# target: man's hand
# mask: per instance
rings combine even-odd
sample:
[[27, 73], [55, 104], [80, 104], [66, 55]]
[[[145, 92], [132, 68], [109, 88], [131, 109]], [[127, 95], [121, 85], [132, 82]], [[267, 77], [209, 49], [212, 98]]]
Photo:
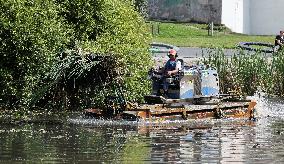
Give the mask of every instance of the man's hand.
[[172, 71], [167, 71], [167, 75], [170, 76], [172, 73]]

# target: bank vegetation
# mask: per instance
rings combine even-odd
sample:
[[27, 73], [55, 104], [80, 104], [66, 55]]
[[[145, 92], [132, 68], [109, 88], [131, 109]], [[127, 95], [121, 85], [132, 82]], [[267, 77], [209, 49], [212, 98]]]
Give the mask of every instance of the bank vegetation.
[[229, 57], [225, 55], [223, 49], [216, 49], [208, 51], [209, 56], [203, 59], [203, 62], [217, 68], [220, 78], [220, 89], [222, 93], [228, 93], [232, 92], [241, 95], [253, 96], [256, 93], [264, 93], [271, 96], [283, 97], [284, 93], [284, 52], [282, 51], [276, 53], [270, 54], [265, 53], [261, 52], [256, 52], [240, 51], [236, 53]]
[[143, 95], [149, 93], [149, 84], [145, 77], [151, 64], [151, 59], [148, 49], [151, 38], [143, 17], [138, 11], [139, 1], [107, 0], [86, 0], [82, 1], [76, 0], [57, 0], [45, 1], [37, 0], [33, 1], [25, 0], [0, 0], [0, 86], [1, 90], [0, 97], [0, 105], [2, 109], [30, 110], [35, 109], [81, 109], [103, 105], [104, 97], [122, 90], [126, 99], [133, 101], [141, 101]]

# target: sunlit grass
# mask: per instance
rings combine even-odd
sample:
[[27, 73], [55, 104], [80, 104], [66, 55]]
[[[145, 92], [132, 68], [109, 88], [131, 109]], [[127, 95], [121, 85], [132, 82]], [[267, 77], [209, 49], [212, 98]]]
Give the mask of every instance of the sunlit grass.
[[[257, 42], [274, 43], [274, 36], [263, 36], [247, 35], [232, 33], [226, 28], [219, 31], [215, 30], [213, 36], [208, 36], [207, 24], [188, 24], [190, 23], [185, 24], [165, 23], [152, 23], [153, 24], [149, 23], [149, 29], [153, 34], [153, 42], [159, 42], [185, 47], [207, 47], [214, 48], [218, 47], [229, 48], [235, 48], [239, 42]], [[159, 25], [159, 30], [157, 29]], [[152, 29], [153, 26], [153, 31]]]

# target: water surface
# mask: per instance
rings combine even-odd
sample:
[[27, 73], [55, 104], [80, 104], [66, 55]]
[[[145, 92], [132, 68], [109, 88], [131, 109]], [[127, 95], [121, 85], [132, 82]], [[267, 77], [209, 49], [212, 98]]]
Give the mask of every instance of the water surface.
[[230, 119], [212, 120], [212, 119], [169, 122], [164, 121], [151, 123], [147, 122], [107, 121], [81, 118], [80, 116], [72, 117], [61, 123], [34, 123], [14, 125], [12, 124], [0, 124], [0, 163], [104, 163], [209, 163], [284, 163], [284, 101], [277, 99], [265, 99], [261, 98], [257, 104], [258, 117], [255, 121], [251, 121], [244, 119]]

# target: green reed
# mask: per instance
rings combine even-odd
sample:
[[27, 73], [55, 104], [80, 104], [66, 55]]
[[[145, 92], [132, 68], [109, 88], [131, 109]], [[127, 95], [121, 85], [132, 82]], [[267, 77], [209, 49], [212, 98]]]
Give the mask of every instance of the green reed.
[[212, 49], [208, 51], [208, 56], [204, 57], [203, 61], [205, 64], [209, 64], [217, 69], [219, 74], [220, 82], [220, 89], [221, 93], [227, 93], [233, 91], [243, 95], [253, 95], [257, 91], [263, 91], [270, 95], [275, 95], [280, 96], [284, 95], [284, 56], [283, 52], [276, 53], [272, 54], [268, 54], [260, 52], [237, 51], [232, 55], [226, 56], [223, 49]]

